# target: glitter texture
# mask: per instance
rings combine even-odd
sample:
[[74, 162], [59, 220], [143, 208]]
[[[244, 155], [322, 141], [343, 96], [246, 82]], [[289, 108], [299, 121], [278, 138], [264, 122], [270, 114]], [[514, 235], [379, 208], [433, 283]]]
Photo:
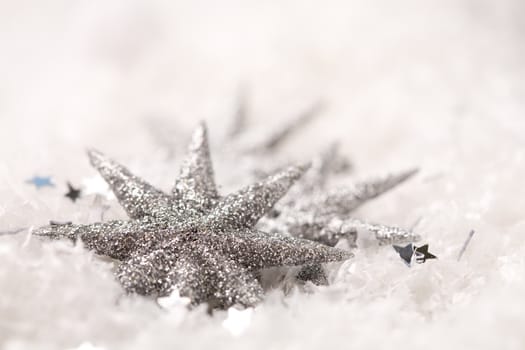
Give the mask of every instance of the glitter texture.
[[316, 241], [333, 246], [342, 238], [347, 238], [349, 245], [354, 245], [357, 235], [357, 231], [361, 228], [373, 233], [381, 244], [388, 244], [419, 240], [419, 235], [401, 228], [363, 222], [350, 217], [352, 212], [369, 201], [381, 195], [402, 183], [417, 173], [415, 169], [361, 182], [341, 188], [327, 188], [328, 179], [341, 172], [347, 172], [350, 168], [348, 161], [341, 160], [341, 156], [336, 152], [333, 145], [329, 151], [323, 153], [313, 161], [311, 171], [302, 178], [297, 184], [275, 207], [270, 216], [266, 218], [260, 224], [263, 229], [269, 231], [285, 231], [295, 236]]
[[307, 166], [291, 166], [237, 192], [222, 198], [217, 194], [209, 152], [205, 125], [200, 125], [195, 132], [189, 151], [171, 195], [166, 194], [134, 175], [126, 168], [93, 149], [88, 152], [92, 164], [109, 184], [116, 197], [131, 219], [127, 221], [120, 220], [86, 225], [63, 224], [46, 226], [36, 230], [33, 234], [53, 238], [81, 239], [89, 249], [120, 261], [116, 274], [117, 278], [127, 291], [146, 295], [165, 296], [176, 289], [195, 304], [206, 302], [212, 307], [222, 308], [237, 304], [248, 306], [254, 305], [261, 300], [263, 292], [255, 273], [264, 268], [279, 266], [293, 266], [340, 261], [350, 258], [352, 253], [307, 240], [258, 231], [253, 227], [305, 172]]
[[[269, 232], [287, 232], [293, 236], [318, 242], [330, 246], [335, 246], [341, 239], [345, 240], [350, 247], [355, 247], [359, 229], [363, 229], [374, 234], [380, 245], [413, 241], [418, 241], [420, 236], [410, 231], [402, 228], [364, 222], [351, 217], [351, 213], [362, 205], [402, 183], [415, 174], [418, 170], [412, 170], [360, 183], [340, 189], [333, 189], [327, 188], [328, 179], [336, 174], [348, 172], [351, 168], [350, 163], [338, 154], [336, 144], [327, 151], [323, 153], [312, 162], [312, 168], [289, 192], [259, 224], [260, 229]], [[311, 281], [316, 284], [325, 285], [328, 281], [322, 267], [318, 265], [310, 265], [302, 268], [296, 276], [299, 281]]]
[[[382, 195], [413, 177], [419, 169], [412, 169], [335, 188], [330, 185], [335, 178], [347, 177], [353, 171], [353, 165], [347, 157], [341, 154], [338, 143], [333, 143], [322, 152], [311, 160], [311, 167], [263, 219], [259, 221], [258, 227], [265, 231], [287, 233], [293, 236], [316, 241], [333, 247], [341, 238], [346, 239], [350, 246], [354, 246], [360, 228], [373, 234], [381, 245], [418, 241], [421, 236], [411, 231], [400, 227], [371, 223], [356, 219], [350, 216], [354, 211], [366, 203]], [[248, 106], [247, 95], [244, 90], [239, 96], [236, 108], [220, 146], [231, 151], [234, 157], [221, 159], [225, 163], [236, 162], [230, 166], [242, 166], [254, 175], [255, 179], [263, 179], [275, 170], [275, 159], [278, 148], [321, 113], [324, 105], [320, 102], [314, 103], [295, 117], [262, 133], [265, 137], [257, 138], [248, 127]]]
[[[341, 240], [345, 240], [350, 247], [355, 247], [359, 230], [364, 230], [374, 234], [380, 245], [418, 241], [421, 237], [412, 231], [397, 227], [370, 223], [355, 219], [350, 214], [364, 204], [401, 184], [416, 174], [419, 170], [413, 169], [337, 188], [330, 188], [331, 180], [335, 177], [349, 174], [353, 169], [351, 162], [339, 152], [339, 145], [335, 142], [323, 152], [312, 160], [310, 169], [290, 190], [259, 223], [258, 227], [267, 232], [286, 232], [295, 237], [311, 240], [333, 247]], [[296, 278], [301, 281], [311, 281], [317, 284], [327, 284], [327, 279], [321, 266], [309, 265], [300, 270]], [[313, 108], [310, 113], [304, 113], [307, 117], [299, 118], [284, 126], [281, 131], [275, 129], [270, 135], [280, 135], [279, 144], [290, 135], [311, 119], [319, 109]], [[265, 142], [260, 142], [254, 147], [243, 147], [254, 150], [250, 154], [255, 159], [261, 160], [275, 153], [275, 147], [263, 147], [259, 145], [271, 145], [272, 136]], [[263, 162], [253, 162], [256, 168], [252, 171], [259, 177], [267, 176], [267, 172], [256, 167]], [[246, 123], [240, 123], [236, 115], [237, 135]]]
[[[366, 222], [352, 217], [354, 211], [371, 200], [380, 196], [411, 178], [417, 173], [418, 169], [412, 169], [335, 188], [331, 186], [335, 179], [347, 177], [353, 169], [353, 165], [348, 158], [340, 153], [338, 143], [334, 143], [311, 160], [310, 168], [270, 211], [258, 223], [257, 227], [266, 232], [285, 233], [292, 236], [318, 242], [332, 247], [342, 240], [350, 247], [355, 248], [359, 231], [371, 232], [381, 245], [420, 241], [420, 235], [404, 228]], [[226, 138], [221, 141], [221, 148], [229, 149], [234, 157], [225, 157], [222, 162], [237, 168], [242, 167], [246, 173], [253, 173], [255, 180], [261, 180], [276, 172], [275, 163], [278, 148], [322, 111], [322, 103], [316, 103], [292, 119], [276, 126], [264, 133], [265, 137], [257, 137], [247, 128], [248, 106], [245, 94], [241, 94], [235, 111], [225, 134]], [[316, 284], [327, 284], [327, 279], [321, 266], [308, 265], [295, 276], [300, 281], [310, 280]], [[241, 205], [238, 200], [232, 202]], [[276, 169], [287, 169], [283, 167]]]

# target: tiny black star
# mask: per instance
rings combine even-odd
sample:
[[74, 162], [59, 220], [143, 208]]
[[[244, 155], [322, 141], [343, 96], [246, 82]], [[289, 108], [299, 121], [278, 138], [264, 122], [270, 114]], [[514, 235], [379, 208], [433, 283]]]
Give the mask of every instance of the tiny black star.
[[420, 263], [424, 263], [428, 259], [436, 259], [438, 258], [434, 255], [428, 252], [428, 248], [429, 246], [430, 245], [426, 244], [424, 246], [418, 247], [415, 248], [416, 258], [416, 262]]
[[71, 199], [74, 203], [81, 195], [81, 190], [79, 189], [74, 188], [72, 184], [68, 182], [67, 184], [68, 188], [68, 192], [65, 195], [65, 197], [67, 197]]

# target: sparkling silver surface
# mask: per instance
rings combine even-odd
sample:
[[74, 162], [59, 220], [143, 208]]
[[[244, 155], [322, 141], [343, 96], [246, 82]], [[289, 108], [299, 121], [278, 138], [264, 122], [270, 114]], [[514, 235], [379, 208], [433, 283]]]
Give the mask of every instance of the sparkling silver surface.
[[118, 279], [127, 291], [148, 295], [161, 296], [167, 295], [176, 287], [182, 295], [189, 297], [194, 304], [208, 302], [213, 307], [226, 307], [236, 304], [251, 306], [262, 299], [262, 289], [255, 276], [258, 270], [270, 267], [308, 265], [339, 261], [353, 257], [352, 253], [308, 240], [255, 230], [254, 226], [260, 218], [269, 212], [275, 204], [302, 175], [308, 166], [290, 167], [224, 198], [220, 199], [214, 183], [205, 127], [201, 124], [194, 134], [187, 157], [171, 196], [166, 194], [134, 175], [126, 168], [97, 151], [89, 151], [90, 160], [107, 182], [130, 217], [128, 221], [119, 220], [87, 225], [62, 224], [43, 227], [34, 231], [35, 235], [57, 238], [79, 239], [98, 254], [106, 255], [120, 261], [116, 274]]
[[377, 197], [395, 187], [413, 176], [418, 170], [410, 170], [396, 174], [391, 174], [385, 177], [365, 181], [341, 188], [330, 189], [326, 191], [318, 190], [314, 190], [308, 198], [301, 197], [300, 200], [295, 200], [295, 208], [299, 210], [313, 212], [317, 215], [347, 215], [368, 201]]
[[212, 210], [206, 219], [206, 223], [211, 227], [223, 227], [233, 229], [253, 226], [266, 214], [273, 208], [276, 203], [301, 176], [308, 169], [309, 165], [303, 166], [293, 166], [269, 176], [265, 179], [247, 187], [236, 193], [231, 194], [221, 200], [218, 206]]
[[351, 167], [349, 162], [342, 161], [340, 156], [332, 146], [328, 151], [323, 153], [312, 162], [312, 168], [289, 192], [274, 208], [270, 214], [259, 222], [259, 227], [265, 231], [274, 232], [287, 232], [294, 236], [320, 242], [327, 245], [334, 246], [341, 238], [345, 238], [351, 246], [355, 244], [358, 229], [362, 228], [374, 234], [380, 244], [398, 243], [418, 240], [420, 236], [410, 231], [400, 228], [362, 222], [351, 217], [352, 212], [364, 204], [399, 185], [417, 173], [415, 169], [359, 183], [338, 189], [329, 188], [329, 179], [337, 174], [348, 172]]
[[[338, 144], [334, 143], [311, 161], [311, 169], [305, 173], [280, 201], [258, 222], [258, 227], [264, 231], [286, 233], [296, 237], [312, 240], [334, 247], [342, 238], [351, 247], [356, 247], [356, 240], [359, 231], [366, 231], [373, 234], [380, 245], [418, 241], [421, 237], [410, 230], [397, 227], [359, 221], [352, 217], [352, 213], [362, 205], [403, 183], [417, 173], [416, 169], [405, 171], [336, 188], [331, 187], [334, 179], [347, 177], [353, 169], [353, 164], [339, 152]], [[244, 169], [251, 171], [256, 179], [260, 179], [275, 171], [275, 161], [276, 149], [321, 111], [319, 103], [296, 118], [275, 127], [267, 134], [266, 138], [254, 138], [247, 128], [248, 106], [245, 94], [241, 94], [236, 111], [229, 126], [222, 144], [231, 151], [234, 157], [226, 160], [235, 161], [235, 166], [242, 164]], [[326, 276], [321, 276], [322, 267], [311, 265], [298, 273], [298, 280], [326, 281]]]
[[374, 224], [363, 222], [356, 220], [351, 220], [356, 227], [361, 227], [375, 234], [376, 239], [378, 240], [380, 245], [385, 245], [402, 243], [407, 242], [415, 242], [421, 239], [420, 235], [409, 230], [404, 229], [399, 227], [388, 226], [379, 224]]
[[179, 201], [186, 202], [191, 202], [192, 206], [204, 212], [214, 206], [219, 197], [215, 184], [213, 168], [209, 150], [207, 131], [205, 124], [201, 123], [194, 133], [189, 148], [189, 154], [182, 165], [180, 172], [172, 192], [173, 196]]
[[[401, 228], [362, 222], [351, 217], [351, 213], [362, 205], [399, 185], [417, 173], [416, 169], [362, 182], [338, 189], [329, 188], [331, 178], [339, 174], [348, 173], [352, 168], [351, 163], [337, 152], [337, 145], [333, 145], [313, 160], [311, 170], [302, 178], [298, 182], [267, 216], [259, 221], [259, 227], [263, 230], [269, 232], [287, 232], [293, 236], [315, 241], [334, 247], [341, 239], [345, 240], [350, 247], [356, 247], [358, 231], [363, 229], [374, 234], [380, 245], [416, 241], [420, 239], [419, 235]], [[299, 271], [297, 278], [304, 281], [309, 280], [317, 284], [326, 284], [327, 279], [321, 266], [311, 265], [305, 267]]]

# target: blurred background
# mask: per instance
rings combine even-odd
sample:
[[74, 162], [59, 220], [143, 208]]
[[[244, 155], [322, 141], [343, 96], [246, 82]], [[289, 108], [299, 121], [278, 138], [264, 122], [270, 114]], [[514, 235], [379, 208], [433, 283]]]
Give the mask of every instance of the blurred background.
[[151, 134], [147, 130], [148, 120], [163, 121], [172, 126], [185, 125], [188, 130], [199, 120], [206, 119], [217, 130], [234, 111], [239, 90], [248, 90], [250, 117], [254, 128], [276, 124], [321, 98], [326, 104], [325, 112], [289, 147], [291, 152], [318, 147], [335, 138], [341, 139], [354, 158], [365, 167], [388, 161], [399, 152], [416, 163], [454, 146], [453, 152], [482, 152], [486, 157], [524, 139], [525, 2], [518, 0], [402, 0], [393, 2], [386, 0], [305, 0], [251, 1], [242, 0], [148, 1], [135, 0], [117, 1], [5, 1], [0, 1], [0, 159], [7, 163], [24, 158], [32, 167], [52, 167], [56, 152], [76, 155], [88, 146], [95, 146], [114, 154], [140, 152], [140, 147], [151, 144]]

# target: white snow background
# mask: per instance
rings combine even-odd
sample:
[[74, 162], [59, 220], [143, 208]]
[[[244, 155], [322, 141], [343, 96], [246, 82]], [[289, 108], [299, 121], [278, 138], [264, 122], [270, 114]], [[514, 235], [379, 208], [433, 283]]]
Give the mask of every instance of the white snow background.
[[[296, 291], [285, 296], [279, 290], [269, 294], [263, 304], [245, 314], [232, 311], [207, 315], [204, 307], [187, 313], [181, 304], [167, 311], [148, 298], [125, 296], [112, 275], [112, 264], [71, 243], [42, 241], [24, 231], [19, 234], [0, 236], [0, 349], [164, 349], [218, 348], [239, 349], [369, 349], [388, 348], [419, 349], [525, 349], [525, 20], [525, 3], [521, 0], [317, 0], [71, 1], [1, 0], [0, 5], [0, 231], [46, 224], [50, 219], [92, 223], [98, 216], [90, 195], [73, 204], [64, 196], [68, 179], [77, 185], [97, 174], [89, 165], [84, 149], [95, 146], [161, 188], [168, 190], [178, 171], [179, 158], [166, 160], [166, 149], [151, 133], [151, 121], [184, 134], [201, 119], [208, 120], [211, 139], [217, 141], [234, 108], [240, 86], [249, 89], [251, 130], [262, 130], [276, 125], [319, 98], [327, 103], [324, 113], [279, 150], [286, 156], [304, 161], [338, 138], [356, 167], [356, 176], [382, 174], [412, 166], [421, 167], [420, 175], [360, 209], [356, 215], [371, 221], [407, 227], [421, 217], [417, 230], [439, 259], [407, 268], [390, 246], [380, 247], [362, 237], [354, 259], [332, 269], [332, 285], [309, 294]], [[235, 189], [232, 178], [244, 177], [235, 168], [216, 163], [218, 182]], [[34, 175], [52, 175], [57, 187], [38, 190], [24, 182]], [[471, 228], [477, 231], [460, 262], [457, 256]], [[115, 200], [107, 217], [124, 217]], [[218, 160], [223, 149], [216, 142], [211, 154]]]

